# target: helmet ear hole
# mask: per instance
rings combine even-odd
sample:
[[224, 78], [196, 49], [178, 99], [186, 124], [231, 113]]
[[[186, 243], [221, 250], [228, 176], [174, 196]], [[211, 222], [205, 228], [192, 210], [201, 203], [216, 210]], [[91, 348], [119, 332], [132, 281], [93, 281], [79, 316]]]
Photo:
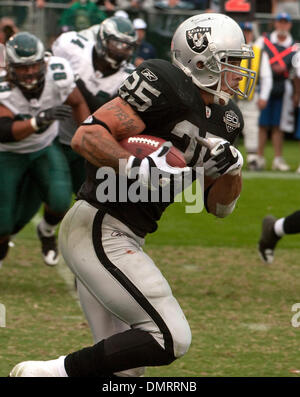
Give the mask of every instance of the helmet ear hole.
[[205, 66], [203, 61], [198, 61], [196, 64], [197, 68], [200, 70], [204, 69]]

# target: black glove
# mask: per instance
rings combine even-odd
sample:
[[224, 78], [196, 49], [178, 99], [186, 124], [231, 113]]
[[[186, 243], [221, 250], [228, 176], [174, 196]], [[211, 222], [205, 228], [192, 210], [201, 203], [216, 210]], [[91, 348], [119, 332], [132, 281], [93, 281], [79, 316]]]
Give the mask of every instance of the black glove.
[[59, 105], [48, 109], [40, 111], [35, 117], [36, 124], [38, 128], [46, 127], [56, 120], [63, 120], [68, 118], [72, 116], [72, 107], [68, 105]]

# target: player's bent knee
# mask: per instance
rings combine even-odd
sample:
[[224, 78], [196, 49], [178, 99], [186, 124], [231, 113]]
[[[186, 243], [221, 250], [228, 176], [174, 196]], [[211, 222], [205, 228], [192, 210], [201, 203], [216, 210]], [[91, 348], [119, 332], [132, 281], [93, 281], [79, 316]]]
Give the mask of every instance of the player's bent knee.
[[169, 354], [170, 357], [174, 357], [174, 360], [186, 354], [189, 349], [191, 342], [192, 337], [190, 328], [187, 321], [184, 317], [178, 321], [174, 321], [173, 324], [167, 324], [169, 333], [167, 336], [167, 332], [162, 333], [162, 337], [160, 341], [158, 339], [156, 335], [156, 341], [160, 342], [168, 340], [168, 338], [172, 340], [172, 343], [168, 344], [164, 343], [165, 344], [161, 343]]
[[174, 347], [174, 356], [177, 358], [181, 357], [185, 354], [186, 354], [189, 349], [191, 342], [191, 332], [189, 327], [187, 323], [187, 327], [179, 334], [173, 339]]

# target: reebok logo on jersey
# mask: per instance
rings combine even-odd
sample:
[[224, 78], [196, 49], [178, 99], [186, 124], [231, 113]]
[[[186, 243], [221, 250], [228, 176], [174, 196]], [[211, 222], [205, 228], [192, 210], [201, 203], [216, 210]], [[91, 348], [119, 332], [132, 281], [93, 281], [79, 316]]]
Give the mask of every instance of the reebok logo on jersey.
[[230, 111], [226, 111], [224, 116], [223, 119], [224, 122], [226, 126], [227, 131], [229, 132], [233, 132], [236, 128], [240, 127], [240, 124], [239, 119], [235, 112], [231, 110]]
[[153, 82], [153, 81], [157, 81], [158, 79], [158, 78], [152, 71], [147, 68], [143, 70], [142, 69], [141, 74], [144, 76], [150, 81]]

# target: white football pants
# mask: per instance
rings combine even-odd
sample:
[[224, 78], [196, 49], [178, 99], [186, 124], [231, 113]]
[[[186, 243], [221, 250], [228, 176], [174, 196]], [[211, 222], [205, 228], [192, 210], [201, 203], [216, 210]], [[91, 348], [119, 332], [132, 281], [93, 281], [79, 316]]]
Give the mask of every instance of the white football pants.
[[[191, 332], [187, 321], [177, 301], [173, 296], [169, 284], [152, 260], [143, 250], [144, 239], [137, 236], [125, 225], [102, 210], [98, 210], [83, 200], [78, 200], [68, 212], [62, 221], [59, 234], [59, 242], [60, 250], [67, 264], [78, 280], [78, 289], [80, 301], [96, 342], [131, 328], [137, 328], [150, 333], [163, 348], [167, 349], [171, 338], [174, 357], [179, 357], [186, 353], [191, 342]], [[139, 376], [144, 370], [139, 368], [118, 373], [124, 376]]]

